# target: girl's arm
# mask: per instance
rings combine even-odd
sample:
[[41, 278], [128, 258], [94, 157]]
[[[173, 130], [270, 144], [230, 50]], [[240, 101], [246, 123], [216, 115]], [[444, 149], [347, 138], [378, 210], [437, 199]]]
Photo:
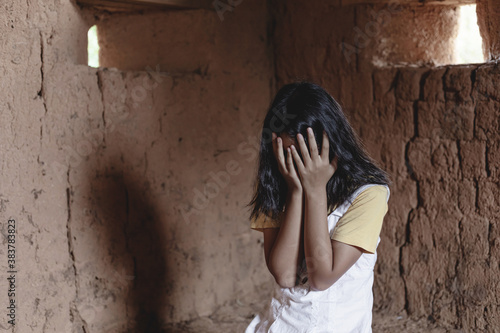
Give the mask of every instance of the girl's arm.
[[281, 218], [280, 228], [270, 228], [264, 229], [264, 247], [266, 263], [269, 270], [279, 285], [284, 288], [295, 286], [297, 269], [301, 255], [301, 240], [303, 195], [302, 190], [297, 189], [288, 193], [285, 212]]
[[266, 262], [268, 268], [278, 284], [282, 287], [291, 287], [295, 286], [297, 268], [300, 263], [298, 262], [303, 255], [303, 245], [301, 241], [303, 206], [303, 189], [293, 163], [292, 151], [288, 148], [285, 155], [282, 139], [272, 132], [273, 144], [273, 149], [278, 165], [280, 171], [286, 181], [288, 190], [284, 214], [280, 214], [280, 228], [264, 229], [264, 246]]
[[306, 259], [309, 281], [312, 288], [318, 290], [324, 290], [330, 287], [334, 283], [358, 260], [362, 253], [360, 248], [330, 239], [327, 223], [327, 209], [326, 190], [312, 190], [305, 193], [305, 210], [304, 233], [304, 248]]
[[323, 130], [323, 144], [320, 156], [318, 153], [318, 149], [312, 129], [308, 128], [310, 155], [301, 133], [296, 136], [304, 161], [302, 161], [295, 147], [292, 145], [292, 153], [298, 168], [304, 193], [305, 204], [304, 219], [304, 250], [306, 259], [309, 283], [314, 290], [325, 290], [338, 280], [360, 257], [363, 252], [360, 248], [336, 241], [330, 239], [327, 222], [327, 207], [326, 184], [333, 175], [336, 169], [337, 156], [330, 163], [329, 158], [329, 139]]

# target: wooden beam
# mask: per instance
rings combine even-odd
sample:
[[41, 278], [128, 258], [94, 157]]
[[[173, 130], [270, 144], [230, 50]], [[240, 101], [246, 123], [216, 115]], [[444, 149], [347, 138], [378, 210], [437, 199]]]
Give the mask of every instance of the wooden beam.
[[212, 4], [213, 0], [76, 0], [79, 4], [106, 9], [133, 9], [137, 10], [142, 9], [192, 9], [214, 9]]
[[476, 4], [477, 0], [395, 0], [341, 0], [341, 6], [355, 5], [362, 4], [384, 4], [405, 5], [449, 5], [447, 6], [459, 5]]

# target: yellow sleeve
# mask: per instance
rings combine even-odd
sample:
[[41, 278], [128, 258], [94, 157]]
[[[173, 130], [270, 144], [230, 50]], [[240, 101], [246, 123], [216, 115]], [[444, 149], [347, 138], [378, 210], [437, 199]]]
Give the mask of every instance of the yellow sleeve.
[[251, 222], [251, 229], [257, 230], [263, 232], [263, 229], [268, 228], [279, 228], [280, 226], [280, 222], [262, 213], [261, 213], [257, 219], [252, 219]]
[[384, 217], [388, 209], [387, 198], [388, 192], [386, 187], [382, 185], [376, 185], [368, 188], [359, 193], [347, 210], [340, 218], [334, 229], [331, 239], [351, 245], [361, 247], [365, 253], [375, 253], [378, 240], [381, 230]]

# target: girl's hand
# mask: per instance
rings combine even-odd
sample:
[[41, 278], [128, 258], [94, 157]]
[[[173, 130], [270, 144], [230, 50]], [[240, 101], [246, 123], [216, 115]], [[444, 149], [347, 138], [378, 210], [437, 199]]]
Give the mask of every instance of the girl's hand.
[[283, 151], [283, 142], [281, 138], [277, 136], [277, 134], [273, 132], [272, 135], [273, 148], [274, 154], [278, 163], [279, 170], [284, 177], [290, 191], [297, 191], [302, 192], [302, 185], [299, 177], [293, 164], [293, 159], [291, 150], [288, 147], [287, 151], [286, 158]]
[[329, 159], [329, 140], [325, 131], [323, 129], [323, 140], [321, 152], [319, 156], [317, 145], [312, 128], [308, 127], [308, 139], [310, 152], [310, 155], [304, 139], [301, 133], [297, 134], [297, 139], [303, 159], [301, 159], [298, 153], [297, 148], [292, 145], [292, 154], [297, 166], [301, 182], [304, 192], [310, 192], [319, 190], [324, 191], [328, 182], [335, 172], [337, 168], [337, 155], [330, 164]]

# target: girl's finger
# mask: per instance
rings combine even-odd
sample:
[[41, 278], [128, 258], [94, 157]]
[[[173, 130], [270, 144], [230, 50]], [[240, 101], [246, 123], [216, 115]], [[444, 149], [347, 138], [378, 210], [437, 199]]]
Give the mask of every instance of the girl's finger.
[[298, 133], [296, 137], [297, 139], [298, 144], [304, 160], [304, 164], [306, 165], [309, 165], [311, 161], [311, 158], [304, 139], [302, 135], [303, 134]]
[[274, 132], [272, 132], [272, 143], [273, 151], [275, 155], [276, 157], [277, 155], [277, 134]]
[[327, 160], [329, 157], [329, 139], [327, 134], [325, 130], [323, 130], [323, 138], [321, 154], [322, 159]]
[[295, 173], [295, 169], [293, 164], [293, 160], [291, 152], [290, 147], [287, 148], [287, 153], [286, 160], [287, 170], [290, 174]]
[[291, 176], [293, 176], [298, 177], [294, 163], [294, 162], [291, 149], [289, 146], [287, 149], [287, 164], [288, 170]]
[[308, 140], [309, 148], [311, 153], [311, 157], [313, 160], [317, 158], [319, 156], [317, 144], [315, 138], [313, 129], [310, 127], [307, 128], [308, 136]]
[[283, 149], [283, 143], [281, 138], [279, 136], [277, 139], [277, 152], [279, 164], [280, 164], [282, 168], [286, 170], [286, 163], [284, 154]]
[[[291, 145], [291, 149], [292, 155], [296, 163], [298, 171], [302, 174], [304, 171], [305, 167], [294, 145]], [[307, 152], [307, 149], [306, 150]]]

